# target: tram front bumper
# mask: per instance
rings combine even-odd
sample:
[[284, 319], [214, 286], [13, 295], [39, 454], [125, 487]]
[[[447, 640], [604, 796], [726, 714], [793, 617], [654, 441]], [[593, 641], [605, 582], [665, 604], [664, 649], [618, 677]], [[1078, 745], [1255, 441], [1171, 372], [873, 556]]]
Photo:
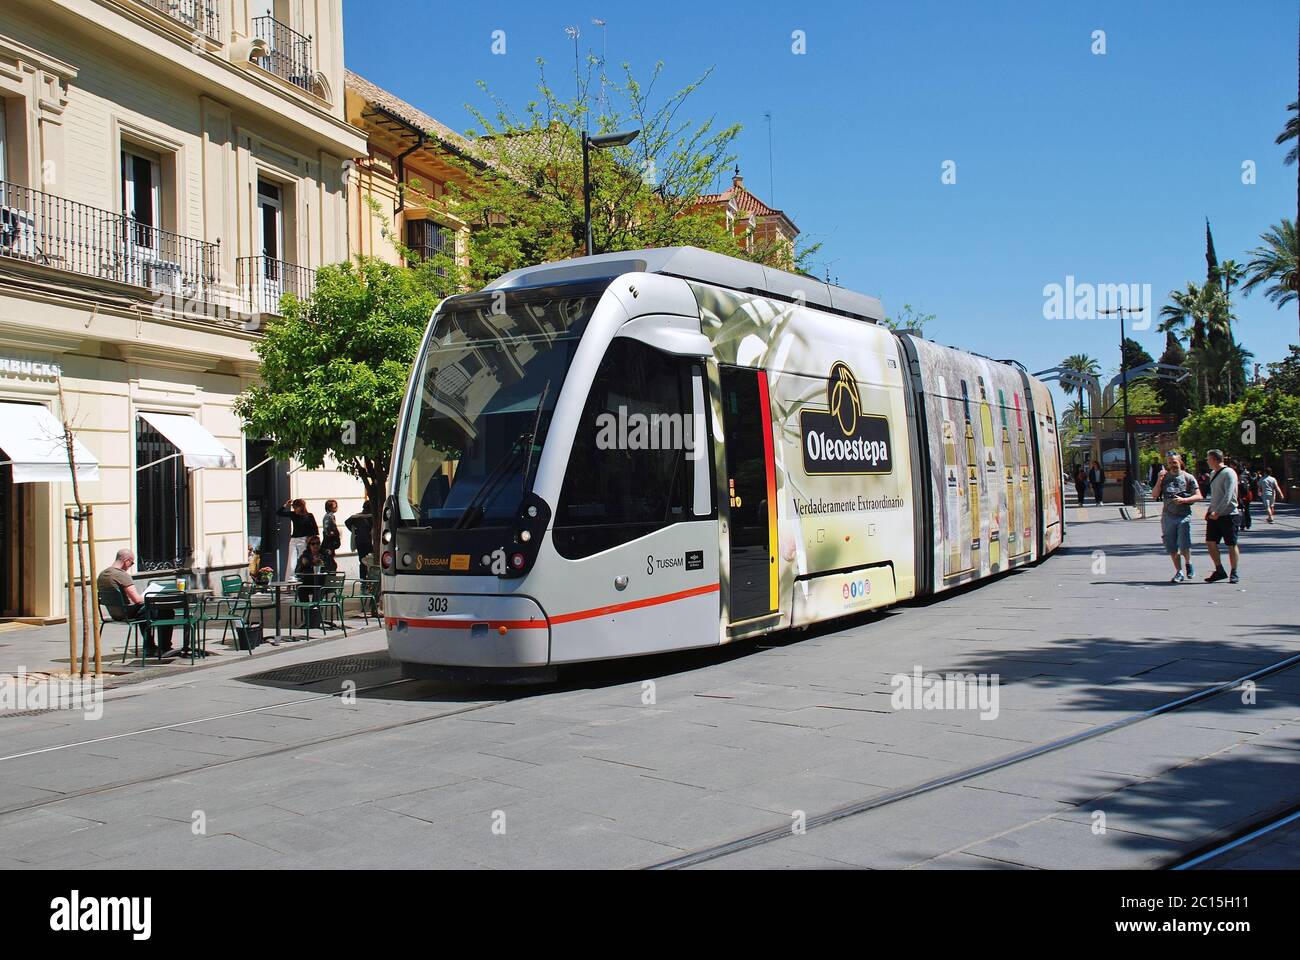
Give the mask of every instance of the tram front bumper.
[[384, 598], [386, 630], [390, 655], [401, 663], [492, 668], [542, 666], [549, 664], [550, 646], [550, 625], [540, 606], [529, 597], [467, 594], [387, 593]]

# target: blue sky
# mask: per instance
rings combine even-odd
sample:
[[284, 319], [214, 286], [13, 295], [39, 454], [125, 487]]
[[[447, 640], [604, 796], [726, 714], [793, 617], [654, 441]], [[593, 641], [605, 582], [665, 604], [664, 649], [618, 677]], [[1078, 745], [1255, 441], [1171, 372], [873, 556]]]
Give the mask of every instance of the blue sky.
[[[1294, 0], [1062, 3], [1058, 2], [696, 3], [488, 3], [450, 8], [427, 0], [344, 0], [346, 59], [351, 68], [460, 131], [473, 125], [464, 104], [486, 105], [476, 80], [518, 106], [534, 94], [537, 56], [547, 60], [549, 79], [564, 91], [574, 54], [564, 26], [581, 26], [581, 46], [600, 55], [601, 31], [590, 20], [605, 18], [608, 62], [629, 61], [640, 77], [663, 59], [665, 87], [683, 85], [712, 65], [715, 73], [691, 100], [692, 115], [744, 124], [736, 149], [747, 187], [791, 216], [807, 239], [823, 243], [814, 268], [845, 286], [880, 296], [891, 314], [906, 302], [938, 316], [926, 333], [936, 340], [1043, 369], [1074, 352], [1090, 352], [1107, 368], [1119, 366], [1116, 322], [1044, 319], [1044, 286], [1055, 283], [1150, 284], [1157, 311], [1171, 289], [1204, 280], [1204, 220], [1210, 218], [1219, 257], [1244, 261], [1263, 229], [1296, 211], [1296, 168], [1282, 166], [1283, 149], [1273, 144], [1297, 85], [1297, 8]], [[1279, 311], [1258, 293], [1235, 301], [1239, 337], [1261, 362], [1279, 359], [1298, 337], [1295, 306]], [[1154, 324], [1132, 334], [1158, 357], [1164, 343]], [[494, 30], [506, 31], [507, 55], [490, 52]], [[1256, 184], [1242, 184], [1242, 163], [1256, 163]], [[956, 184], [941, 183], [942, 164], [956, 164]], [[792, 32], [806, 36], [806, 54], [792, 53]], [[1105, 55], [1092, 53], [1095, 30], [1105, 31]], [[773, 113], [771, 173], [765, 112]]]

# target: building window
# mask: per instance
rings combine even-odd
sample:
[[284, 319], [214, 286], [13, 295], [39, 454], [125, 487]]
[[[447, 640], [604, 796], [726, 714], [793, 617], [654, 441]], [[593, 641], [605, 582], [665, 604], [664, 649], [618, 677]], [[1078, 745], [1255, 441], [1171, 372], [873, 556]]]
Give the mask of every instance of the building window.
[[6, 112], [4, 99], [0, 99], [0, 182], [6, 182], [10, 179], [8, 175], [7, 154]]
[[[407, 235], [406, 244], [418, 260], [429, 260], [440, 254], [454, 260], [456, 252], [456, 234], [454, 230], [434, 221], [423, 219], [412, 219], [407, 221], [406, 228]], [[438, 275], [446, 276], [446, 268], [440, 265], [434, 270]]]
[[159, 247], [162, 214], [161, 207], [161, 182], [160, 161], [157, 155], [132, 147], [123, 147], [121, 154], [122, 212], [131, 223], [129, 228], [130, 242], [138, 248], [157, 251]]
[[136, 505], [137, 563], [140, 573], [181, 569], [189, 565], [191, 554], [189, 476], [179, 449], [142, 418], [136, 418]]
[[[573, 444], [554, 521], [553, 540], [560, 555], [575, 560], [626, 543], [677, 522], [693, 519], [696, 462], [708, 475], [706, 461], [691, 461], [686, 433], [693, 429], [693, 379], [700, 369], [697, 361], [666, 354], [630, 338], [616, 338], [611, 344], [595, 376]], [[627, 437], [609, 437], [611, 423], [628, 425]]]

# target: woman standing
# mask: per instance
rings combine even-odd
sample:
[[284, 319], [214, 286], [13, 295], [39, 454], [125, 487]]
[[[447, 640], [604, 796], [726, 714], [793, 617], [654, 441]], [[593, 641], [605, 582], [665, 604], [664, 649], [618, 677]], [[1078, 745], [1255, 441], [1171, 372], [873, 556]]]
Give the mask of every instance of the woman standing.
[[1083, 465], [1076, 466], [1074, 477], [1074, 484], [1078, 500], [1078, 507], [1084, 506], [1084, 500], [1087, 484], [1087, 475]]
[[316, 520], [307, 510], [305, 500], [298, 498], [287, 502], [277, 510], [277, 516], [289, 518], [291, 522], [289, 568], [296, 571], [300, 559], [307, 547], [308, 538], [318, 536], [319, 532]]
[[325, 550], [336, 552], [341, 546], [341, 534], [336, 519], [336, 513], [338, 509], [338, 502], [334, 499], [325, 501], [325, 512], [322, 522], [321, 532], [322, 546]]

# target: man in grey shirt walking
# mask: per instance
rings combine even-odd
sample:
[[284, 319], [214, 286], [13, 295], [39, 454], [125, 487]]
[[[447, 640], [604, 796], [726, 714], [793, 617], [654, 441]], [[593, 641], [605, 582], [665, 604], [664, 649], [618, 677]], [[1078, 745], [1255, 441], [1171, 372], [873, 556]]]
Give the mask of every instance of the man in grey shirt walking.
[[[1153, 496], [1164, 501], [1161, 519], [1162, 542], [1173, 563], [1175, 572], [1171, 582], [1180, 584], [1194, 575], [1191, 554], [1191, 504], [1203, 499], [1195, 477], [1184, 469], [1180, 454], [1171, 451], [1167, 456], [1165, 469], [1161, 470], [1153, 488]], [[1180, 555], [1185, 568], [1185, 574], [1180, 562]]]
[[[1205, 582], [1210, 583], [1227, 579], [1232, 583], [1239, 583], [1238, 568], [1240, 551], [1238, 546], [1236, 525], [1238, 478], [1234, 470], [1224, 464], [1222, 451], [1213, 448], [1206, 453], [1211, 472], [1211, 477], [1206, 518], [1206, 540], [1207, 550], [1215, 568]], [[1227, 545], [1231, 564], [1231, 575], [1224, 571], [1221, 561], [1219, 545], [1220, 539]]]

